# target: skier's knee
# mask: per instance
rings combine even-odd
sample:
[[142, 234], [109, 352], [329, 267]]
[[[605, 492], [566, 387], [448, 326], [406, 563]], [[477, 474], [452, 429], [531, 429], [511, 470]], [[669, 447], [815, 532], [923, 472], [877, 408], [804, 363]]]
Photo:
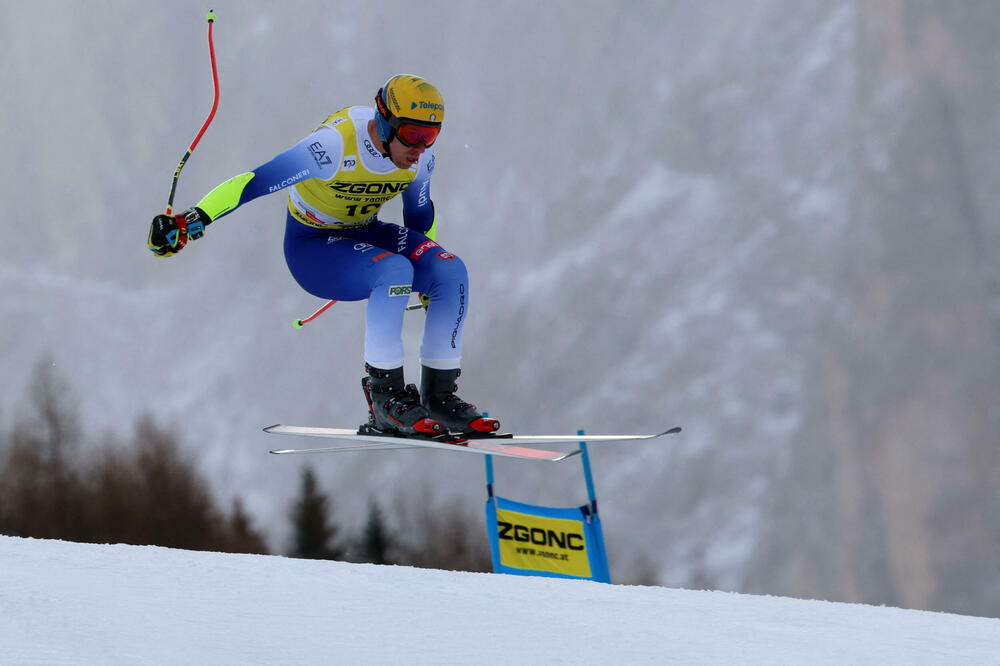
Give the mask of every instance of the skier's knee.
[[457, 256], [443, 251], [432, 265], [431, 272], [432, 281], [442, 284], [468, 283], [468, 274], [467, 269], [463, 261]]
[[380, 258], [376, 263], [376, 277], [373, 281], [373, 288], [381, 285], [400, 286], [408, 286], [412, 285], [414, 274], [413, 266], [409, 260], [400, 255], [388, 253]]

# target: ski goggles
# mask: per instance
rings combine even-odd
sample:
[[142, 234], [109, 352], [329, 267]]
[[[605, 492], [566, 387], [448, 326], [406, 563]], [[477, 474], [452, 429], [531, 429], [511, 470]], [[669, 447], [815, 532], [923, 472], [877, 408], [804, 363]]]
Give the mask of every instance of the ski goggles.
[[[409, 147], [415, 147], [422, 143], [426, 148], [432, 146], [436, 139], [440, 131], [440, 125], [426, 125], [420, 124], [410, 121], [398, 121], [398, 119], [393, 118], [389, 121], [396, 131], [396, 136], [403, 145]], [[393, 125], [394, 119], [399, 124]]]
[[442, 128], [440, 123], [418, 121], [398, 118], [389, 111], [382, 99], [383, 91], [380, 89], [375, 99], [378, 111], [395, 132], [396, 136], [403, 145], [412, 148], [422, 144], [426, 147], [432, 146]]

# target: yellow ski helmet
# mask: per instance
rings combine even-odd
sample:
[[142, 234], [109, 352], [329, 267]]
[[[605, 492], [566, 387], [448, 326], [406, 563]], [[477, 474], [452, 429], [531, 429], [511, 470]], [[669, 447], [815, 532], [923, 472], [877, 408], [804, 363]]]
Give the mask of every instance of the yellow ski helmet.
[[428, 147], [434, 144], [444, 118], [443, 97], [435, 86], [421, 77], [408, 74], [401, 74], [390, 78], [378, 92], [375, 98], [377, 112], [375, 118], [378, 135], [388, 152], [388, 145], [394, 136], [407, 146], [422, 144]]

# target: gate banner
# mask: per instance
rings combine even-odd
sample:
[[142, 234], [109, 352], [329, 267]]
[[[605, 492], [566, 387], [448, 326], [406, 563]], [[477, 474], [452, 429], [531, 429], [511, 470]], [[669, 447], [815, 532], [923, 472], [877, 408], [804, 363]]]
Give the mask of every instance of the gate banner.
[[498, 573], [553, 577], [590, 579], [600, 582], [611, 582], [599, 517], [591, 512], [590, 505], [574, 508], [551, 508], [520, 503], [494, 495], [486, 503], [486, 514], [494, 571]]

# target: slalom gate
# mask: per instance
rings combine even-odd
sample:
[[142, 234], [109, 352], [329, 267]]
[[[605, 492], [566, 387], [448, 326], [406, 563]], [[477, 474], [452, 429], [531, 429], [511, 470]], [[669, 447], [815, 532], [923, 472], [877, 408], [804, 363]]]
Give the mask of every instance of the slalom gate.
[[[555, 508], [527, 504], [500, 497], [494, 493], [494, 476], [492, 456], [485, 457], [487, 488], [486, 517], [494, 572], [520, 575], [584, 579], [607, 583], [611, 582], [603, 534], [600, 521], [586, 441], [580, 441], [583, 469], [590, 502], [579, 507]], [[584, 436], [582, 429], [577, 435]]]

